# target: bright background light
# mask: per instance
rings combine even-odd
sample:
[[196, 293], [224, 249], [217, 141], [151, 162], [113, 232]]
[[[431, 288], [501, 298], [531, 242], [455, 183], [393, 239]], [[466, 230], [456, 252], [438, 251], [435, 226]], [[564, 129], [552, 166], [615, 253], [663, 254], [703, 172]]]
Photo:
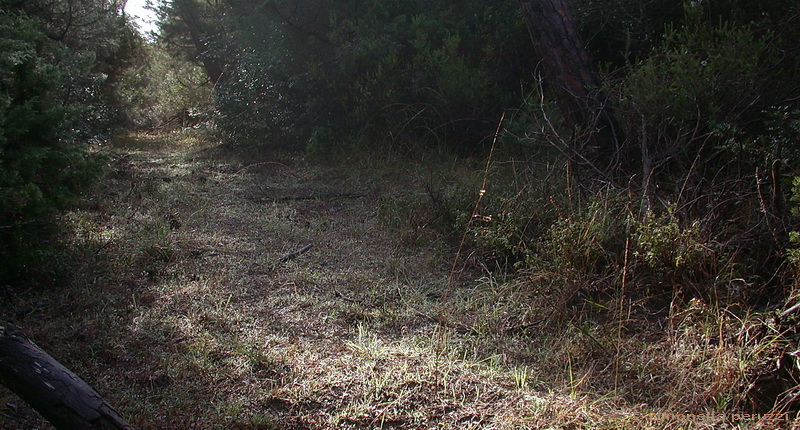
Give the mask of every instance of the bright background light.
[[149, 3], [158, 4], [160, 1], [144, 0], [128, 0], [125, 6], [125, 11], [139, 27], [141, 33], [146, 36], [151, 32], [157, 32], [156, 17], [154, 12], [144, 8]]

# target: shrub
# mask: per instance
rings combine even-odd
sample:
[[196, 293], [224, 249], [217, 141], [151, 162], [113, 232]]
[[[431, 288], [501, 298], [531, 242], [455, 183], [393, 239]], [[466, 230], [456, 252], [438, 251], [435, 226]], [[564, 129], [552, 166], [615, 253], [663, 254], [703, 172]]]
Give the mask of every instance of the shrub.
[[142, 64], [132, 67], [123, 74], [116, 88], [117, 96], [123, 106], [127, 123], [137, 128], [169, 128], [174, 129], [191, 126], [210, 120], [213, 113], [213, 96], [210, 83], [200, 67], [184, 59], [170, 54], [161, 43], [151, 43], [144, 46]]
[[220, 87], [220, 109], [224, 126], [238, 137], [261, 143], [332, 145], [364, 138], [371, 142], [405, 143], [409, 141], [446, 142], [462, 149], [475, 149], [491, 131], [500, 112], [519, 96], [519, 85], [528, 67], [520, 66], [530, 59], [529, 43], [514, 5], [488, 6], [484, 2], [466, 1], [444, 4], [408, 0], [396, 2], [308, 2], [290, 6], [275, 2], [267, 2], [256, 10], [231, 0], [230, 44], [236, 47], [235, 65]]
[[700, 7], [686, 5], [687, 17], [684, 26], [667, 29], [663, 44], [646, 59], [641, 61], [609, 92], [616, 95], [616, 110], [631, 145], [639, 148], [641, 173], [651, 196], [659, 187], [661, 195], [668, 193], [688, 201], [697, 197], [698, 188], [684, 189], [686, 184], [694, 185], [718, 176], [731, 166], [732, 153], [724, 149], [746, 145], [745, 123], [756, 114], [765, 80], [762, 56], [768, 42], [767, 36], [758, 36], [752, 28], [723, 22], [715, 26], [703, 21]]
[[67, 207], [83, 188], [97, 176], [100, 167], [76, 139], [77, 134], [76, 119], [83, 105], [65, 100], [62, 93], [68, 89], [69, 81], [77, 75], [90, 73], [91, 64], [62, 45], [48, 38], [42, 31], [40, 22], [23, 14], [0, 13], [0, 88], [0, 180], [0, 245], [0, 259], [4, 262], [0, 267], [0, 279], [12, 280], [40, 269], [47, 249], [46, 242], [52, 232], [54, 214]]

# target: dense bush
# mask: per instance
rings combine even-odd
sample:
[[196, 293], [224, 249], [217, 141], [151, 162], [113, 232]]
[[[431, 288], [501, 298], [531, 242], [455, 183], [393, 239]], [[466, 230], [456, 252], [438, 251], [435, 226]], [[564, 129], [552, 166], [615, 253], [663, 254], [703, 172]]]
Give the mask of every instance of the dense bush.
[[[744, 303], [761, 306], [778, 302], [789, 293], [784, 255], [791, 219], [784, 208], [790, 177], [786, 175], [797, 152], [797, 80], [787, 78], [797, 58], [785, 54], [800, 41], [795, 33], [784, 31], [774, 24], [780, 20], [766, 13], [749, 15], [746, 23], [742, 15], [700, 2], [685, 4], [684, 16], [666, 27], [660, 43], [653, 43], [650, 52], [610, 74], [606, 92], [612, 102], [628, 146], [639, 158], [626, 160], [626, 176], [607, 192], [586, 194], [556, 211], [565, 214], [548, 223], [549, 228], [531, 228], [521, 238], [515, 225], [529, 225], [537, 213], [496, 209], [491, 224], [482, 228], [494, 253], [505, 243], [525, 244], [528, 256], [522, 272], [554, 274], [577, 290], [598, 289], [613, 298], [625, 263], [628, 289], [640, 297], [660, 298], [657, 307], [678, 296], [680, 302], [695, 297], [715, 303]], [[530, 125], [534, 132], [515, 132], [533, 147], [551, 139], [562, 139], [541, 120]], [[520, 193], [512, 207], [531, 206], [526, 201], [545, 202], [548, 195]], [[528, 107], [529, 112], [548, 113], [549, 105]], [[780, 82], [785, 92], [772, 90], [776, 82]], [[505, 252], [510, 255], [516, 251], [506, 246]], [[541, 102], [534, 96], [532, 105]]]
[[[114, 9], [102, 6], [92, 10], [89, 3], [81, 5], [97, 15], [80, 17], [88, 20], [84, 27], [77, 17], [72, 24], [75, 32], [86, 31], [91, 25], [94, 37], [110, 36], [101, 43], [94, 44], [89, 40], [66, 30], [71, 27], [62, 23], [59, 8], [45, 8], [37, 1], [15, 6], [4, 4], [0, 17], [0, 172], [0, 258], [0, 280], [18, 280], [43, 269], [49, 240], [54, 229], [53, 215], [67, 207], [87, 184], [97, 177], [100, 165], [86, 152], [87, 144], [108, 135], [115, 115], [108, 81], [114, 77], [127, 58], [123, 54], [113, 62], [107, 62], [132, 36], [124, 22], [119, 20]], [[52, 267], [55, 260], [49, 259], [48, 266]], [[100, 29], [110, 30], [102, 35]]]
[[[631, 144], [640, 147], [641, 159], [637, 164], [643, 167], [642, 175], [648, 175], [646, 188], [650, 193], [655, 186], [670, 186], [669, 192], [678, 195], [688, 179], [695, 185], [704, 176], [713, 177], [730, 164], [735, 153], [724, 149], [740, 149], [747, 139], [745, 127], [758, 114], [766, 78], [762, 57], [768, 42], [766, 37], [759, 37], [749, 28], [726, 23], [711, 25], [701, 22], [700, 11], [692, 8], [687, 10], [689, 22], [678, 29], [668, 29], [664, 43], [646, 59], [636, 64], [610, 93], [616, 94], [616, 110]], [[684, 196], [692, 200], [697, 195]]]
[[143, 47], [142, 62], [127, 70], [121, 77], [116, 90], [127, 124], [135, 128], [146, 129], [178, 128], [196, 125], [210, 120], [214, 112], [214, 98], [208, 78], [199, 66], [167, 51], [161, 43], [149, 43]]
[[[467, 0], [444, 4], [409, 0], [397, 1], [287, 2], [265, 1], [257, 5], [231, 0], [215, 6], [218, 15], [229, 17], [224, 23], [209, 17], [204, 22], [206, 33], [202, 55], [210, 59], [224, 58], [227, 68], [217, 87], [221, 126], [235, 135], [236, 140], [262, 144], [295, 145], [328, 145], [363, 137], [371, 142], [380, 141], [392, 143], [415, 141], [446, 143], [464, 149], [474, 149], [491, 131], [504, 108], [520, 103], [520, 85], [532, 68], [528, 38], [514, 4], [495, 6]], [[187, 39], [188, 26], [176, 25], [187, 20], [178, 7], [166, 11], [165, 41]], [[207, 4], [195, 3], [197, 12], [212, 16]]]
[[[471, 241], [490, 261], [513, 262], [519, 273], [557, 287], [567, 297], [580, 297], [609, 307], [618, 298], [623, 277], [628, 295], [657, 313], [695, 298], [717, 305], [773, 306], [792, 293], [785, 264], [785, 251], [793, 220], [785, 208], [797, 147], [798, 79], [788, 78], [798, 58], [789, 53], [800, 41], [796, 33], [782, 29], [779, 18], [769, 13], [744, 14], [700, 2], [686, 3], [681, 17], [672, 17], [657, 42], [651, 41], [647, 51], [640, 45], [625, 59], [634, 60], [611, 72], [605, 89], [632, 154], [622, 170], [627, 176], [605, 186], [601, 192], [565, 187], [541, 188], [542, 178], [551, 178], [564, 163], [549, 155], [549, 170], [541, 170], [518, 183], [496, 183], [484, 202], [481, 221], [471, 224]], [[552, 110], [552, 106], [535, 93], [523, 110], [526, 120], [517, 116], [505, 127], [504, 144], [516, 141], [530, 153], [543, 146], [566, 147], [571, 137]], [[773, 89], [777, 82], [784, 88], [783, 92]]]

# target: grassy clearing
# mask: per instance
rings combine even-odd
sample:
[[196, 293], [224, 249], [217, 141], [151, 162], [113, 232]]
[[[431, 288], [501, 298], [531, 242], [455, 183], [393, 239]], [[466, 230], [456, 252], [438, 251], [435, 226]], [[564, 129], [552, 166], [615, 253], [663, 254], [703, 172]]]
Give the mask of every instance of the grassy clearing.
[[[466, 251], [453, 284], [447, 283], [459, 232], [440, 211], [471, 204], [481, 172], [465, 162], [400, 163], [377, 158], [333, 165], [286, 154], [267, 159], [224, 156], [201, 140], [178, 134], [171, 137], [128, 136], [112, 146], [109, 176], [80, 207], [64, 218], [72, 232], [64, 238], [76, 271], [69, 282], [25, 291], [12, 290], [2, 307], [3, 317], [16, 319], [34, 340], [96, 387], [134, 424], [142, 428], [325, 429], [329, 428], [468, 429], [563, 428], [790, 428], [790, 421], [735, 416], [746, 409], [755, 385], [744, 386], [758, 366], [774, 366], [775, 349], [786, 348], [793, 333], [779, 331], [767, 314], [734, 314], [697, 301], [674, 309], [665, 326], [642, 324], [640, 299], [619, 294], [616, 306], [570, 296], [565, 282], [578, 283], [566, 273], [525, 273], [506, 278], [491, 256]], [[3, 390], [0, 427], [14, 429], [47, 427], [25, 405]], [[276, 266], [280, 258], [311, 243], [312, 250]]]

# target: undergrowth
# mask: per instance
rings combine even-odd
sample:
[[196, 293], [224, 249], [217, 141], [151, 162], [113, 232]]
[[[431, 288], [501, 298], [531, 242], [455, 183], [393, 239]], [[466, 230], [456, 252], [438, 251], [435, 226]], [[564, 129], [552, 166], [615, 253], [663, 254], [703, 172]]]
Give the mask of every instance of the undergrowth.
[[[605, 393], [605, 400], [658, 412], [658, 419], [674, 418], [658, 425], [680, 425], [679, 414], [694, 414], [690, 425], [780, 426], [787, 423], [735, 421], [742, 414], [768, 414], [763, 416], [797, 417], [800, 365], [796, 324], [798, 294], [789, 265], [753, 261], [772, 257], [757, 250], [769, 249], [772, 240], [757, 212], [722, 213], [691, 219], [681, 216], [678, 208], [641, 212], [638, 197], [609, 188], [592, 195], [569, 198], [562, 174], [534, 169], [520, 172], [514, 161], [499, 161], [490, 173], [493, 179], [476, 217], [469, 219], [479, 186], [479, 173], [453, 176], [427, 189], [440, 190], [435, 199], [430, 192], [401, 200], [406, 212], [392, 213], [386, 222], [404, 242], [409, 232], [432, 227], [442, 234], [464, 232], [468, 248], [456, 268], [474, 268], [477, 283], [456, 291], [441, 305], [448, 325], [472, 335], [458, 341], [461, 352], [480, 361], [499, 356], [502, 362], [515, 367], [516, 379], [528, 381], [526, 366], [534, 366], [538, 385], [563, 387], [569, 394]], [[743, 222], [750, 225], [748, 237], [736, 236]], [[421, 245], [418, 240], [406, 244], [414, 249]]]
[[[683, 220], [666, 213], [641, 216], [629, 195], [609, 189], [588, 197], [570, 198], [556, 164], [537, 164], [520, 156], [499, 155], [489, 170], [489, 183], [475, 218], [471, 216], [484, 174], [483, 161], [455, 160], [442, 155], [399, 162], [386, 154], [349, 158], [346, 163], [313, 161], [297, 154], [277, 154], [268, 160], [227, 155], [177, 133], [173, 138], [136, 136], [114, 144], [108, 179], [76, 210], [65, 216], [73, 234], [63, 240], [77, 264], [73, 283], [49, 290], [7, 291], [2, 317], [15, 320], [34, 340], [94, 386], [133, 423], [142, 428], [398, 428], [787, 428], [796, 422], [798, 382], [797, 290], [789, 283], [782, 295], [764, 301], [764, 275], [749, 269], [734, 241], [709, 229], [701, 220]], [[25, 429], [44, 425], [5, 391], [0, 426]], [[312, 250], [278, 265], [280, 257], [311, 243]], [[455, 266], [453, 260], [462, 238], [467, 238]]]

